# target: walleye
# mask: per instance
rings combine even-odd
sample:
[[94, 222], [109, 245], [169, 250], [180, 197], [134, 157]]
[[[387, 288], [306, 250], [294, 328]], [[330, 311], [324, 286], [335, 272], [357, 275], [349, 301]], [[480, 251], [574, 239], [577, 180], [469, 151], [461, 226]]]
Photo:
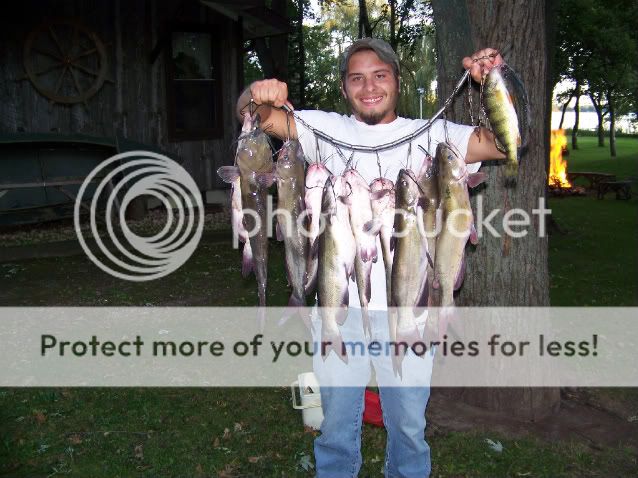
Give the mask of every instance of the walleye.
[[322, 206], [321, 213], [324, 217], [325, 223], [325, 228], [318, 238], [318, 252], [319, 256], [317, 285], [318, 291], [318, 303], [321, 308], [322, 320], [322, 340], [321, 347], [322, 355], [325, 359], [333, 348], [339, 358], [347, 363], [341, 335], [337, 324], [343, 324], [347, 316], [349, 299], [348, 291], [349, 279], [353, 273], [356, 250], [355, 241], [350, 224], [347, 206], [343, 202], [343, 198], [347, 196], [348, 190], [345, 180], [342, 176], [331, 176], [326, 182], [322, 195]]
[[469, 174], [464, 160], [445, 143], [439, 143], [436, 154], [439, 171], [438, 182], [441, 199], [442, 220], [443, 224], [436, 243], [436, 255], [434, 264], [435, 274], [433, 286], [440, 289], [440, 300], [438, 305], [443, 308], [449, 307], [454, 305], [453, 293], [462, 283], [465, 268], [464, 257], [464, 250], [468, 239], [475, 244], [477, 239], [473, 223], [473, 216], [470, 204], [468, 186], [473, 187], [481, 183], [486, 177], [484, 173]]
[[[419, 223], [421, 192], [413, 171], [402, 168], [395, 184], [396, 190], [396, 212], [394, 226], [394, 232], [396, 240], [392, 270], [391, 285], [391, 300], [390, 305], [394, 308], [390, 314], [390, 339], [407, 348], [420, 340], [414, 314], [414, 308], [424, 306], [424, 294], [426, 290], [426, 276], [428, 264], [427, 255], [427, 242], [420, 230]], [[397, 348], [397, 352], [393, 357], [393, 368], [400, 373], [404, 353]]]
[[289, 282], [292, 288], [292, 292], [289, 302], [289, 306], [305, 306], [305, 295], [304, 286], [306, 279], [306, 258], [308, 250], [308, 242], [305, 229], [305, 206], [304, 202], [305, 186], [305, 163], [300, 145], [297, 140], [288, 140], [280, 151], [276, 165], [276, 170], [278, 197], [278, 209], [286, 211], [286, 215], [278, 214], [277, 235], [283, 239], [285, 248], [285, 263]]
[[391, 290], [391, 283], [394, 243], [392, 235], [394, 224], [395, 193], [394, 184], [391, 180], [381, 177], [376, 179], [370, 184], [371, 200], [372, 204], [373, 220], [365, 225], [367, 231], [373, 234], [379, 234], [386, 278], [386, 300], [390, 304]]
[[497, 141], [497, 147], [507, 155], [505, 174], [509, 177], [514, 177], [517, 173], [519, 159], [521, 155], [521, 149], [525, 146], [529, 123], [529, 104], [526, 92], [520, 80], [512, 69], [507, 64], [501, 64], [492, 68], [485, 79], [483, 96], [487, 116]]
[[423, 292], [427, 294], [427, 305], [433, 305], [431, 296], [434, 273], [434, 264], [436, 249], [436, 237], [439, 232], [437, 228], [437, 218], [440, 199], [439, 194], [437, 162], [427, 153], [417, 177], [418, 184], [422, 193], [420, 204], [422, 211], [423, 229], [426, 239], [427, 250], [429, 257], [427, 269], [426, 290]]
[[330, 171], [321, 163], [313, 163], [307, 168], [305, 183], [306, 181], [305, 202], [306, 211], [310, 218], [310, 227], [308, 236], [309, 244], [306, 270], [307, 272], [307, 279], [305, 285], [305, 290], [306, 294], [310, 294], [316, 287], [318, 262], [318, 243], [316, 240], [320, 231], [322, 200], [322, 195], [326, 182], [331, 175]]
[[348, 207], [351, 228], [355, 239], [356, 251], [354, 266], [355, 277], [362, 314], [364, 331], [369, 334], [370, 328], [368, 309], [371, 293], [370, 277], [373, 263], [377, 261], [376, 235], [370, 233], [366, 225], [373, 220], [370, 191], [369, 186], [360, 174], [355, 169], [349, 169], [342, 175], [348, 188], [348, 195], [344, 200]]
[[252, 122], [250, 131], [246, 132], [242, 129], [237, 151], [236, 160], [237, 167], [224, 167], [217, 171], [221, 177], [229, 179], [238, 174], [241, 193], [241, 203], [243, 207], [242, 222], [248, 238], [253, 257], [252, 262], [252, 268], [256, 275], [258, 290], [259, 306], [263, 308], [266, 304], [267, 265], [268, 258], [267, 217], [267, 201], [268, 189], [274, 180], [275, 176], [271, 148], [266, 135], [259, 127], [259, 116], [244, 121], [245, 128], [248, 120]]

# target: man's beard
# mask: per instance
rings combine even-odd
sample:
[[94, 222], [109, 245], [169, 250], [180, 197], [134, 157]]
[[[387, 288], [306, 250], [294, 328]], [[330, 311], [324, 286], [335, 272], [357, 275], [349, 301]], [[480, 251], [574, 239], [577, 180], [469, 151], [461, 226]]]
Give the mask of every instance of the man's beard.
[[369, 125], [376, 125], [384, 118], [385, 114], [383, 111], [379, 112], [366, 112], [366, 113], [359, 111], [359, 116], [361, 120], [365, 123]]

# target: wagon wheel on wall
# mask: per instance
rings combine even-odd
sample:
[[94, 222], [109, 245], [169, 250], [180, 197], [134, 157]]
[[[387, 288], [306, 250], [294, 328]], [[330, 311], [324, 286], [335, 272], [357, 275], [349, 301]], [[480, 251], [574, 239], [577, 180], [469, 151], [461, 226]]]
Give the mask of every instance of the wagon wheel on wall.
[[24, 46], [24, 66], [26, 74], [24, 79], [29, 79], [37, 91], [55, 103], [70, 104], [82, 103], [86, 106], [87, 100], [96, 94], [106, 81], [113, 81], [106, 78], [108, 64], [105, 45], [95, 33], [76, 20], [55, 20], [44, 23], [29, 33]]

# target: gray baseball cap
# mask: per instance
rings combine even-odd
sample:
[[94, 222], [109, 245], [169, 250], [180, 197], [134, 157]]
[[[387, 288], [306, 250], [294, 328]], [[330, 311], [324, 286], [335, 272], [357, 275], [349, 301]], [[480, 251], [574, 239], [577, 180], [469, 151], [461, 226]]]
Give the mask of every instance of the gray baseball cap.
[[399, 76], [399, 59], [396, 53], [388, 43], [381, 39], [365, 37], [367, 38], [358, 39], [347, 48], [341, 57], [340, 70], [341, 79], [344, 80], [347, 70], [349, 60], [354, 53], [363, 50], [373, 50], [383, 62], [392, 65], [397, 79]]

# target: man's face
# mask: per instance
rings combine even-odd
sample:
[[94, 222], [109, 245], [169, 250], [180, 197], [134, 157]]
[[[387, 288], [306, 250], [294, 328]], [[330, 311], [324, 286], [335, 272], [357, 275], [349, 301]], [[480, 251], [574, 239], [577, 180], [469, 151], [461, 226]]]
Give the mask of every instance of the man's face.
[[397, 117], [395, 111], [398, 98], [398, 80], [395, 76], [392, 65], [383, 62], [373, 50], [362, 50], [352, 55], [349, 60], [347, 72], [342, 87], [343, 94], [350, 104], [355, 118], [370, 125], [389, 123]]

